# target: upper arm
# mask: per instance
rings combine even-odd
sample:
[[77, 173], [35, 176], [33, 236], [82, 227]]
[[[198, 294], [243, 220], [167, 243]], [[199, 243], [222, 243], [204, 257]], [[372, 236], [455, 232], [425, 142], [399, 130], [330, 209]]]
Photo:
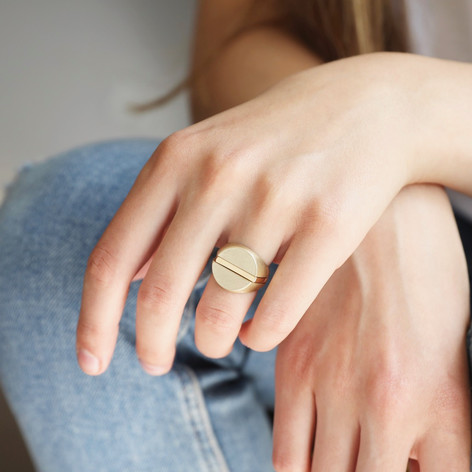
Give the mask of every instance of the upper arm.
[[319, 58], [296, 38], [287, 26], [287, 17], [281, 6], [283, 0], [200, 0], [196, 24], [192, 66], [194, 74], [191, 84], [191, 103], [193, 119], [197, 121], [248, 100], [258, 95], [287, 76], [321, 63]]
[[239, 32], [246, 31], [258, 24], [275, 21], [284, 15], [276, 0], [200, 0], [198, 8], [194, 34], [193, 65], [198, 67], [221, 50], [228, 41], [235, 38]]

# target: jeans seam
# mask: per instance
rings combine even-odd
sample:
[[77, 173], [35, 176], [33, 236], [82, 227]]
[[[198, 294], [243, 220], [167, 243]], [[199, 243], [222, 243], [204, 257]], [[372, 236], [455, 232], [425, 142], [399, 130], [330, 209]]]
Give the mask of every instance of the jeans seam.
[[179, 365], [176, 372], [180, 381], [181, 381], [183, 394], [193, 430], [203, 456], [208, 472], [230, 472], [229, 468], [213, 429], [209, 415], [198, 379], [193, 370], [184, 365]]

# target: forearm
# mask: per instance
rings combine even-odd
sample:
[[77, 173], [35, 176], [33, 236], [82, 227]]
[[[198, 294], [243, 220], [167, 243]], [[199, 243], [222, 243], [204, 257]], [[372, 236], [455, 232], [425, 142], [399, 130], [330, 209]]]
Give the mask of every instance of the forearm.
[[420, 180], [424, 182], [437, 182], [472, 196], [472, 64], [427, 58], [421, 59], [424, 64], [425, 83], [421, 94], [424, 104], [424, 120], [426, 127], [423, 131], [425, 135], [421, 166], [422, 171], [419, 175]]
[[[472, 195], [472, 80], [472, 65], [408, 54], [388, 53], [375, 53], [360, 62], [361, 68], [368, 69], [372, 63], [376, 71], [369, 80], [374, 84], [376, 80], [388, 85], [391, 93], [398, 98], [398, 107], [395, 101], [393, 107], [400, 108], [402, 103], [409, 103], [402, 113], [412, 124], [410, 134], [415, 137], [404, 136], [403, 141], [410, 139], [415, 144], [408, 166], [412, 169], [408, 177], [408, 183], [435, 183], [447, 186], [467, 194]], [[194, 66], [200, 67], [200, 73], [191, 90], [193, 120], [198, 121], [252, 99], [283, 79], [302, 71], [308, 72], [307, 81], [321, 73], [319, 66], [322, 62], [317, 56], [281, 27], [257, 26], [250, 28], [228, 43], [224, 44], [224, 34], [217, 25], [232, 18], [242, 8], [229, 0], [230, 6], [220, 6], [211, 0], [203, 0], [201, 8], [204, 14], [200, 16], [194, 56]], [[217, 56], [207, 66], [202, 67], [206, 59], [219, 50]], [[330, 80], [331, 69], [328, 64], [324, 80]], [[369, 70], [361, 71], [355, 77], [368, 76]], [[204, 10], [217, 11], [212, 16]], [[387, 107], [383, 114], [392, 113]], [[238, 29], [233, 21], [233, 32]], [[356, 79], [349, 74], [348, 81]], [[277, 13], [271, 12], [272, 17], [277, 17]], [[240, 23], [239, 27], [244, 27], [244, 22]]]

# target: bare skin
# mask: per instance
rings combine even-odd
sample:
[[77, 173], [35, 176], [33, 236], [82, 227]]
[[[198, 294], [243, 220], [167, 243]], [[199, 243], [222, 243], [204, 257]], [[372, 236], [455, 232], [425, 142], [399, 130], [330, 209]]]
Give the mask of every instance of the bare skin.
[[335, 272], [294, 330], [278, 348], [276, 370], [276, 403], [274, 425], [274, 463], [277, 471], [350, 472], [405, 471], [408, 458], [413, 458], [410, 471], [469, 471], [470, 441], [470, 404], [468, 384], [468, 369], [464, 336], [469, 319], [467, 271], [459, 238], [447, 197], [441, 188], [434, 186], [406, 187], [395, 199], [352, 256]]
[[[403, 470], [410, 454], [429, 470], [443, 470], [427, 445], [446, 433], [459, 460], [456, 470], [467, 470], [464, 441], [468, 443], [468, 398], [463, 345], [467, 315], [467, 276], [450, 209], [440, 188], [420, 185], [415, 192], [401, 190], [409, 184], [436, 182], [472, 194], [472, 148], [470, 123], [472, 66], [402, 54], [374, 54], [321, 65], [319, 59], [281, 31], [255, 29], [230, 44], [222, 58], [210, 67], [193, 98], [195, 116], [205, 119], [168, 137], [155, 151], [91, 255], [84, 280], [84, 289], [76, 344], [96, 356], [96, 368], [79, 352], [79, 362], [86, 373], [97, 376], [105, 371], [113, 354], [119, 322], [130, 281], [144, 276], [137, 304], [137, 353], [146, 371], [157, 376], [170, 370], [175, 350], [175, 340], [183, 307], [213, 247], [229, 241], [244, 243], [266, 260], [281, 263], [252, 321], [240, 326], [254, 295], [225, 293], [211, 278], [197, 309], [196, 344], [209, 357], [227, 355], [237, 336], [252, 349], [268, 350], [282, 342], [278, 356], [274, 461], [277, 471], [324, 470], [329, 450], [317, 428], [313, 464], [309, 455], [314, 436], [314, 402], [303, 419], [298, 412], [309, 404], [308, 396], [295, 403], [284, 401], [280, 386], [291, 382], [296, 391], [327, 391], [334, 379], [329, 367], [349, 360], [356, 368], [343, 403], [352, 416], [344, 424], [342, 411], [330, 421], [340, 438], [352, 438], [348, 450], [331, 463], [329, 470], [352, 471], [359, 451], [359, 470]], [[405, 392], [399, 378], [405, 376], [410, 393], [393, 416], [378, 418], [378, 386], [385, 386], [384, 371], [393, 382], [387, 384], [385, 402]], [[359, 431], [370, 426], [389, 432], [381, 449], [368, 440], [358, 442]], [[301, 359], [307, 374], [290, 379], [283, 369], [290, 359]], [[439, 415], [441, 422], [431, 422], [431, 409], [439, 406], [443, 386], [453, 400]], [[432, 214], [418, 229], [410, 207]], [[436, 271], [424, 240], [444, 257]], [[439, 296], [437, 288], [445, 276], [458, 283]], [[401, 243], [386, 254], [378, 240], [389, 241], [389, 235]], [[375, 296], [359, 289], [359, 274], [375, 289]], [[285, 62], [270, 55], [275, 37]], [[282, 443], [279, 439], [287, 427], [298, 432]], [[312, 337], [323, 349], [306, 353]], [[206, 0], [200, 8], [218, 10], [217, 2]], [[435, 375], [414, 376], [420, 367]], [[334, 411], [326, 401], [318, 411]], [[237, 7], [230, 0], [221, 9]], [[385, 359], [379, 370], [374, 360]], [[196, 35], [201, 48], [206, 39]], [[369, 353], [359, 348], [369, 344]], [[261, 58], [269, 58], [263, 68]]]

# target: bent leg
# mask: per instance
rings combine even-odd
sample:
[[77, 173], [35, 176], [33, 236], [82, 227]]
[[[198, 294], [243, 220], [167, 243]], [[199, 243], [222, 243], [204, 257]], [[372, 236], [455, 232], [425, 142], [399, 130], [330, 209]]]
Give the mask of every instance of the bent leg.
[[[238, 343], [229, 357], [216, 361], [200, 356], [193, 342], [194, 311], [210, 272], [208, 264], [186, 306], [179, 333], [176, 362], [171, 372], [164, 377], [151, 377], [142, 370], [135, 354], [135, 311], [139, 281], [131, 284], [112, 361], [107, 371], [99, 377], [86, 376], [78, 367], [75, 350], [75, 332], [80, 306], [83, 277], [88, 256], [131, 187], [140, 170], [159, 142], [151, 140], [129, 140], [96, 144], [71, 151], [39, 164], [24, 168], [9, 188], [3, 205], [0, 209], [0, 380], [8, 402], [17, 420], [38, 471], [131, 471], [259, 472], [272, 471], [270, 425], [253, 383], [242, 371], [247, 355], [246, 349]], [[265, 368], [274, 370], [269, 361]]]

